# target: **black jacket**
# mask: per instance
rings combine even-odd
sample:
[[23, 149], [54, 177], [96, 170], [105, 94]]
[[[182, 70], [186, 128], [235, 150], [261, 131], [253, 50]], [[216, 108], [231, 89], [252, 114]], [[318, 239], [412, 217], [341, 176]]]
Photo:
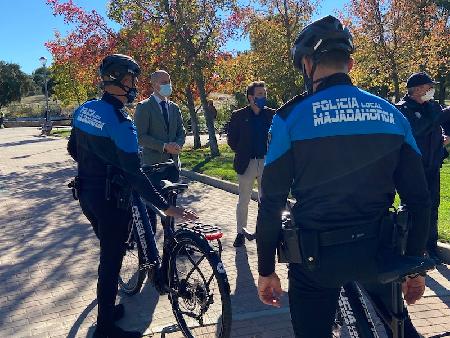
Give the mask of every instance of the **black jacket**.
[[425, 172], [430, 174], [439, 170], [442, 160], [445, 156], [445, 149], [443, 146], [443, 141], [441, 124], [443, 124], [450, 119], [450, 111], [444, 113], [438, 103], [433, 100], [420, 104], [406, 95], [396, 106], [408, 120], [411, 126], [414, 137], [421, 153]]
[[[73, 126], [68, 144], [68, 152], [78, 164], [78, 174], [83, 184], [83, 180], [91, 182], [95, 181], [100, 183], [105, 182], [107, 165], [112, 165], [117, 173], [124, 175], [131, 187], [147, 200], [160, 209], [166, 210], [169, 206], [162, 196], [158, 193], [141, 169], [138, 148], [136, 128], [126, 112], [121, 102], [106, 92], [100, 100], [91, 100], [81, 105], [75, 112], [73, 116]], [[100, 189], [104, 189], [105, 184], [94, 184]]]
[[[248, 106], [233, 112], [228, 127], [227, 138], [229, 147], [235, 152], [234, 163], [234, 169], [240, 175], [244, 173], [247, 168], [251, 158], [253, 135], [253, 129], [250, 122], [253, 114], [254, 114], [250, 106]], [[261, 112], [265, 118], [264, 132], [268, 133], [273, 116], [276, 110], [266, 107]]]
[[321, 83], [313, 95], [295, 98], [279, 109], [273, 120], [270, 132], [271, 136], [262, 179], [262, 194], [257, 221], [257, 231], [258, 267], [260, 275], [267, 276], [274, 271], [275, 253], [281, 227], [281, 212], [286, 203], [287, 195], [291, 192], [296, 201], [292, 212], [297, 225], [303, 228], [324, 231], [377, 223], [393, 204], [396, 190], [412, 215], [413, 222], [408, 239], [408, 254], [421, 254], [425, 247], [429, 224], [429, 194], [420, 155], [407, 120], [393, 105], [380, 98], [353, 86], [347, 74], [336, 74]]

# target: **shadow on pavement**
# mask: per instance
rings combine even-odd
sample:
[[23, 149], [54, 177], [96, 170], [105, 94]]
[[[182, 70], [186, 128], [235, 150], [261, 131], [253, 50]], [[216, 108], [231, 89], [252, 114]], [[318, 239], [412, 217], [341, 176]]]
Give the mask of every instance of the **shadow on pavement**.
[[1, 216], [0, 237], [0, 256], [3, 260], [0, 266], [0, 293], [8, 298], [7, 308], [0, 310], [0, 327], [7, 322], [10, 315], [20, 308], [33, 308], [45, 315], [55, 313], [59, 308], [80, 299], [83, 291], [94, 287], [87, 280], [95, 280], [97, 262], [86, 260], [85, 252], [97, 250], [97, 243], [90, 226], [84, 218], [80, 219], [81, 213], [78, 203], [73, 200], [67, 185], [68, 180], [74, 173], [73, 167], [66, 161], [47, 164], [25, 166], [23, 171], [1, 176], [2, 186], [15, 203], [9, 203]]
[[35, 136], [37, 138], [33, 139], [29, 139], [13, 142], [5, 143], [1, 144], [3, 148], [4, 147], [11, 147], [25, 145], [36, 143], [47, 142], [58, 140], [60, 139], [58, 138], [49, 138], [45, 137]]
[[[97, 304], [97, 300], [95, 298], [78, 317], [77, 319], [71, 328], [68, 334], [67, 333], [67, 338], [75, 338], [81, 325], [91, 311], [95, 308]], [[92, 336], [88, 334], [88, 337]]]

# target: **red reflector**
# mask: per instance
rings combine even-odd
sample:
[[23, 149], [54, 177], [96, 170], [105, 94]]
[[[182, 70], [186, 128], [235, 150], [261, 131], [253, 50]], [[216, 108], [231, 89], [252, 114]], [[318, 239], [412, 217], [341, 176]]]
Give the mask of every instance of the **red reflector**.
[[205, 237], [208, 241], [215, 240], [222, 238], [223, 234], [222, 232], [217, 232], [215, 233], [209, 234], [205, 234]]

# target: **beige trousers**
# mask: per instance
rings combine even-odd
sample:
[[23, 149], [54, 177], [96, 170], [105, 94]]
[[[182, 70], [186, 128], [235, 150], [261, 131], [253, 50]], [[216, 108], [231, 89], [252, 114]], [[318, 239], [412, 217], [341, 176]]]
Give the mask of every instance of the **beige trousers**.
[[238, 175], [239, 189], [239, 197], [236, 209], [237, 233], [242, 233], [242, 229], [247, 226], [248, 212], [248, 206], [250, 201], [254, 183], [256, 178], [258, 185], [258, 201], [260, 197], [261, 185], [261, 181], [264, 165], [264, 159], [251, 159], [248, 166], [246, 170], [243, 175]]

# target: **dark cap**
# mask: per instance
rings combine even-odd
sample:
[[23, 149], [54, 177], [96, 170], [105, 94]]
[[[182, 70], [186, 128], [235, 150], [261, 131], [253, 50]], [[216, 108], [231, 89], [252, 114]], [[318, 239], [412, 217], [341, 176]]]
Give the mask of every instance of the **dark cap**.
[[426, 84], [437, 84], [440, 82], [436, 82], [425, 72], [419, 72], [413, 74], [408, 78], [407, 83], [407, 88], [417, 87], [418, 86]]

